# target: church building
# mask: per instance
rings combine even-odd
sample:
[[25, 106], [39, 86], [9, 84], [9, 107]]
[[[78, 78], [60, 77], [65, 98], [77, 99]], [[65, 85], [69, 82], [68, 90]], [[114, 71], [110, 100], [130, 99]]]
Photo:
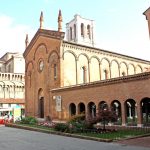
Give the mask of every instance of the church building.
[[[139, 126], [147, 125], [150, 121], [150, 78], [150, 73], [148, 70], [150, 67], [150, 61], [140, 59], [116, 53], [98, 48], [95, 47], [94, 21], [83, 18], [79, 15], [75, 15], [73, 20], [66, 24], [66, 33], [62, 31], [62, 16], [61, 11], [59, 11], [58, 18], [58, 30], [48, 30], [43, 28], [43, 12], [41, 12], [40, 21], [40, 26], [30, 43], [28, 41], [28, 34], [26, 37], [26, 48], [24, 53], [25, 63], [25, 90], [26, 112], [26, 116], [33, 116], [39, 118], [45, 118], [49, 116], [52, 120], [68, 120], [71, 116], [84, 113], [88, 116], [95, 117], [98, 111], [106, 107], [115, 110], [119, 118], [117, 123], [124, 126], [133, 124]], [[145, 13], [148, 21], [150, 22], [150, 8]], [[65, 34], [66, 34], [66, 40], [64, 40]]]

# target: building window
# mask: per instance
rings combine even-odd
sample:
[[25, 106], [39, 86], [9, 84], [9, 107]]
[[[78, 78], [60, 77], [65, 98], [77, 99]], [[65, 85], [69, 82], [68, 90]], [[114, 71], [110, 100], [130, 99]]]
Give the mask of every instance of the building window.
[[11, 107], [11, 104], [8, 104], [8, 107]]
[[58, 79], [57, 78], [57, 66], [58, 65], [54, 64], [54, 80]]
[[81, 36], [84, 37], [84, 25], [85, 24], [81, 23]]
[[74, 24], [74, 39], [76, 39], [76, 24]]
[[87, 34], [90, 40], [91, 36], [90, 25], [87, 25]]
[[82, 67], [83, 75], [83, 83], [86, 83], [87, 81], [87, 71], [86, 66], [84, 66]]
[[0, 105], [1, 109], [3, 106], [3, 104], [1, 102]]
[[70, 40], [72, 40], [72, 27], [70, 27]]
[[1, 66], [0, 68], [0, 72], [2, 72]]

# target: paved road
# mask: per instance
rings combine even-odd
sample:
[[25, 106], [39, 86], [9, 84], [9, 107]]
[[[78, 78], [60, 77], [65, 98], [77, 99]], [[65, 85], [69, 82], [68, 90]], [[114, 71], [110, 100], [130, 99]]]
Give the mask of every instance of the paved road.
[[8, 127], [0, 126], [0, 150], [149, 150], [149, 148], [144, 147], [128, 146], [123, 144], [113, 143], [109, 143], [99, 142], [87, 140], [80, 139], [67, 137], [55, 135], [48, 134], [36, 132], [34, 131], [29, 131], [21, 129], [10, 128]]

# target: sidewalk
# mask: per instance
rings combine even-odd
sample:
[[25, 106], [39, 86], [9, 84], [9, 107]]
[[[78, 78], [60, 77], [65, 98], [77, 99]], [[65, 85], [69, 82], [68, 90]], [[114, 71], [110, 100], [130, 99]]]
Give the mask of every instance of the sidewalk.
[[150, 147], [150, 136], [146, 136], [148, 137], [144, 137], [132, 139], [126, 140], [117, 141], [114, 143], [119, 143], [125, 145], [132, 145], [137, 146]]

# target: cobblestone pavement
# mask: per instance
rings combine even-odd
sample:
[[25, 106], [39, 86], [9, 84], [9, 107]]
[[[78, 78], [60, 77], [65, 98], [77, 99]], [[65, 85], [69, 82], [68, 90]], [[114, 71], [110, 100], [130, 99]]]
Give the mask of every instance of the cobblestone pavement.
[[114, 143], [117, 143], [127, 145], [132, 145], [136, 146], [149, 147], [150, 149], [150, 136], [146, 136], [148, 137], [137, 138], [128, 140], [124, 140], [116, 142]]
[[141, 147], [129, 145], [127, 145], [120, 143], [108, 143], [93, 141], [75, 138], [68, 137], [55, 135], [26, 130], [13, 128], [2, 126], [0, 126], [0, 150], [149, 150], [149, 148], [147, 147]]

